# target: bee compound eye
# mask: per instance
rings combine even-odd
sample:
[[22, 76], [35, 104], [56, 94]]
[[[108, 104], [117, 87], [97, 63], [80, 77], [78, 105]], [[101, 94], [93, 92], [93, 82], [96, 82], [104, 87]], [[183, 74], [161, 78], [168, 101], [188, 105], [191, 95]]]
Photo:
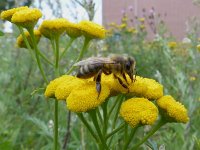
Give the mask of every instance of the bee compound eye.
[[130, 70], [131, 65], [129, 61], [127, 64], [126, 62], [126, 70]]

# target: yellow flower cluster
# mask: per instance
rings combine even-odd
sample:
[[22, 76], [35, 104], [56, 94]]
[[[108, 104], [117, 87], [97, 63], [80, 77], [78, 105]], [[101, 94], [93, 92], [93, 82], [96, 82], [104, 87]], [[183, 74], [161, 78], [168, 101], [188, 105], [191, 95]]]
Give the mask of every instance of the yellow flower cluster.
[[[144, 78], [137, 76], [135, 81], [131, 82], [130, 78], [127, 75], [126, 77], [128, 81], [127, 87], [129, 88], [129, 91], [123, 87], [122, 86], [114, 76], [112, 74], [107, 76], [106, 75], [102, 75], [102, 83], [104, 83], [108, 85], [111, 91], [111, 94], [116, 95], [114, 94], [121, 93], [128, 93], [128, 92], [132, 95], [141, 96], [145, 97], [149, 99], [157, 99], [163, 96], [163, 86], [154, 80], [152, 79]], [[122, 79], [123, 83], [127, 83], [126, 82], [123, 78], [119, 76]]]
[[15, 13], [13, 15], [11, 19], [11, 23], [12, 22], [25, 28], [30, 29], [28, 28], [33, 28], [37, 22], [39, 18], [43, 17], [42, 16], [42, 14], [40, 10], [36, 8], [28, 8], [30, 9], [25, 9], [18, 11]]
[[73, 23], [71, 22], [66, 29], [66, 33], [71, 37], [74, 38], [76, 38], [82, 35], [81, 31], [80, 30], [80, 25], [75, 23]]
[[84, 20], [85, 21], [82, 21], [78, 24], [80, 25], [80, 29], [85, 37], [92, 38], [92, 39], [95, 38], [105, 38], [106, 31], [103, 26], [100, 25], [93, 22]]
[[15, 13], [22, 10], [28, 9], [28, 7], [26, 6], [21, 6], [23, 7], [14, 8], [4, 11], [1, 13], [1, 19], [11, 21], [11, 19], [14, 13]]
[[49, 39], [55, 35], [59, 35], [65, 32], [66, 28], [71, 24], [67, 19], [61, 18], [56, 18], [58, 19], [48, 20], [44, 20], [40, 26], [39, 29], [42, 34], [43, 35], [47, 38], [49, 38]]
[[169, 42], [168, 45], [169, 48], [173, 49], [177, 47], [177, 43], [173, 41], [171, 42]]
[[180, 122], [185, 123], [189, 121], [189, 116], [188, 118], [187, 110], [181, 103], [176, 101], [172, 96], [168, 95], [162, 97], [156, 101], [158, 106], [159, 106], [160, 110], [160, 112], [164, 118], [165, 119], [169, 122]]
[[[16, 45], [20, 48], [27, 48], [27, 47], [23, 38], [21, 34], [17, 37], [17, 40]], [[35, 40], [36, 38], [36, 42], [37, 44], [40, 40], [41, 34], [39, 30], [34, 30]], [[33, 48], [33, 44], [31, 40], [31, 38], [29, 32], [25, 31], [27, 32], [24, 32], [25, 35], [27, 39], [29, 44], [30, 44], [31, 48]]]
[[48, 84], [46, 88], [45, 93], [44, 92], [45, 97], [50, 97], [48, 98], [55, 97], [55, 91], [57, 87], [58, 87], [60, 83], [62, 83], [67, 80], [71, 80], [73, 77], [74, 79], [74, 77], [66, 75], [64, 75], [60, 77], [55, 79]]
[[67, 99], [67, 108], [72, 111], [77, 112], [84, 112], [88, 111], [92, 109], [94, 109], [103, 103], [109, 95], [110, 94], [110, 90], [109, 89], [106, 85], [102, 84], [102, 89], [100, 94], [98, 98], [98, 93], [96, 90], [96, 83], [93, 81], [89, 81], [83, 85], [78, 87], [74, 90], [72, 90], [72, 91]]
[[73, 76], [65, 75], [62, 76], [50, 82], [46, 89], [45, 94], [46, 97], [56, 97], [57, 100], [66, 100], [68, 109], [75, 112], [83, 112], [88, 111], [97, 107], [106, 100], [106, 98], [110, 95], [110, 91], [107, 85], [102, 84], [102, 89], [100, 94], [98, 97], [98, 93], [96, 90], [96, 83], [97, 82], [80, 79]]
[[148, 99], [142, 98], [132, 98], [122, 103], [120, 110], [120, 114], [123, 118], [130, 126], [135, 127], [139, 125], [151, 125], [157, 120], [158, 116], [158, 110], [156, 106], [150, 101]]

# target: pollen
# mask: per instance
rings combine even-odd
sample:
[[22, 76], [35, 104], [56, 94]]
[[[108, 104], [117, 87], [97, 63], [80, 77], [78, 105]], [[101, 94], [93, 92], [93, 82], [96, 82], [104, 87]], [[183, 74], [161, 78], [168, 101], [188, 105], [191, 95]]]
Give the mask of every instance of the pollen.
[[170, 122], [177, 122], [186, 123], [190, 120], [189, 119], [188, 115], [187, 110], [184, 106], [184, 105], [177, 101], [171, 96], [169, 95], [167, 95], [162, 97], [156, 101], [158, 106], [159, 106], [160, 110], [160, 112], [165, 119]]
[[15, 13], [22, 10], [28, 9], [28, 7], [26, 6], [21, 6], [23, 7], [19, 7], [6, 10], [1, 13], [1, 19], [11, 21], [11, 19], [14, 13]]
[[95, 38], [99, 38], [101, 39], [105, 38], [106, 32], [106, 31], [103, 26], [100, 25], [93, 22], [84, 20], [85, 21], [82, 21], [79, 23], [80, 29], [85, 37], [91, 38], [91, 39]]
[[40, 10], [36, 8], [28, 8], [30, 9], [25, 9], [18, 11], [15, 13], [13, 15], [11, 19], [11, 23], [12, 22], [25, 28], [30, 29], [28, 28], [33, 28], [39, 19], [40, 18], [42, 17], [42, 14]]
[[[23, 38], [21, 34], [17, 37], [17, 40], [16, 45], [20, 48], [27, 48], [27, 47]], [[34, 30], [35, 40], [36, 38], [36, 42], [37, 44], [40, 40], [41, 34], [39, 30]], [[29, 44], [30, 44], [31, 48], [33, 48], [33, 43], [32, 43], [30, 35], [28, 31], [25, 31], [24, 33], [27, 39]]]
[[44, 94], [46, 96], [44, 97], [52, 98], [50, 97], [55, 97], [55, 92], [57, 88], [59, 85], [67, 80], [71, 80], [75, 77], [67, 75], [64, 75], [51, 81], [50, 82], [47, 86]]
[[65, 32], [66, 29], [70, 23], [67, 19], [63, 18], [56, 18], [58, 19], [48, 20], [44, 20], [40, 26], [39, 29], [42, 34], [43, 35], [47, 38], [49, 38], [49, 39], [55, 35], [59, 35]]
[[123, 119], [132, 127], [136, 127], [138, 125], [151, 125], [157, 120], [158, 116], [158, 110], [156, 106], [150, 101], [148, 99], [142, 98], [132, 98], [122, 103], [120, 110], [120, 114]]
[[101, 89], [100, 95], [98, 97], [98, 93], [96, 90], [96, 82], [92, 81], [88, 81], [83, 85], [76, 88], [72, 90], [67, 99], [67, 108], [72, 111], [75, 112], [86, 112], [90, 110], [94, 109], [103, 103], [109, 95], [110, 93], [109, 87], [104, 84], [101, 84], [102, 88]]

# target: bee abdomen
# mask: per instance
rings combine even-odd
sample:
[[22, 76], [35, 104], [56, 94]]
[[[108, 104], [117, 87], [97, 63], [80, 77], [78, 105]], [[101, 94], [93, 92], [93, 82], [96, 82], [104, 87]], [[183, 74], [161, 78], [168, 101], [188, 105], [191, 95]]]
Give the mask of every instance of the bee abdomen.
[[101, 67], [100, 65], [83, 65], [85, 66], [81, 66], [78, 72], [77, 77], [82, 78], [88, 78], [93, 76], [98, 72]]

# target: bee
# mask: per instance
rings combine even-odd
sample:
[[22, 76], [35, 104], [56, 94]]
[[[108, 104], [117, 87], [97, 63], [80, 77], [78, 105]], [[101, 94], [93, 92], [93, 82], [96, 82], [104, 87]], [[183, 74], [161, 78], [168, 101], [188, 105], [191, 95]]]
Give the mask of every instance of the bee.
[[86, 79], [89, 78], [94, 77], [94, 81], [96, 81], [96, 88], [99, 97], [101, 90], [101, 74], [103, 73], [106, 75], [113, 73], [114, 76], [122, 86], [123, 87], [129, 90], [128, 87], [122, 80], [118, 75], [120, 74], [126, 82], [128, 85], [128, 82], [125, 74], [129, 74], [128, 75], [133, 83], [135, 72], [136, 74], [135, 70], [136, 62], [134, 58], [130, 56], [120, 55], [112, 55], [114, 56], [106, 57], [91, 57], [85, 60], [80, 61], [74, 65], [79, 67], [79, 69], [77, 73], [77, 77], [80, 78]]

